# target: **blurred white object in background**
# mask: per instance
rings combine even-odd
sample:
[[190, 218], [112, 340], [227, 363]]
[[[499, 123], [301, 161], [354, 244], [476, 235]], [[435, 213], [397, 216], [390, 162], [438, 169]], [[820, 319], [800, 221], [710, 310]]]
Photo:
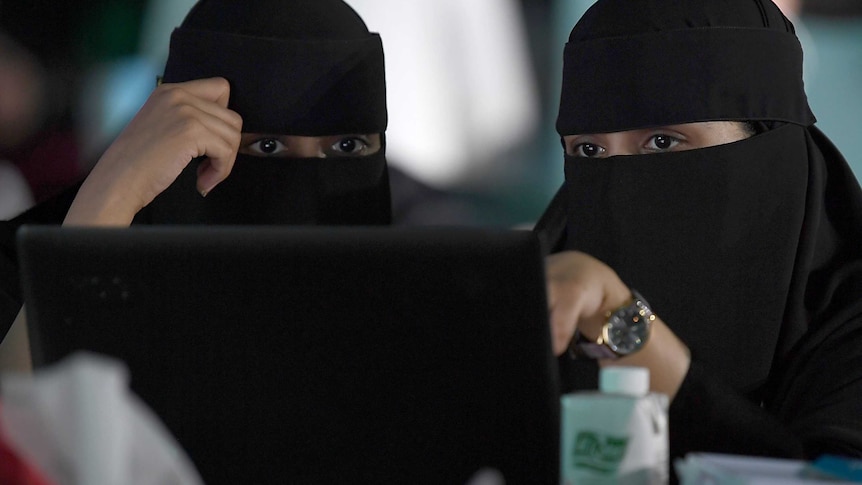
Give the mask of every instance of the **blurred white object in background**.
[[424, 182], [443, 187], [465, 182], [492, 183], [509, 174], [508, 162], [517, 163], [511, 152], [533, 137], [540, 118], [539, 96], [531, 62], [523, 16], [519, 4], [513, 0], [346, 0], [365, 21], [369, 29], [381, 35], [385, 53], [389, 126], [387, 130], [387, 157], [391, 163]]
[[32, 193], [26, 180], [17, 168], [11, 163], [6, 161], [0, 160], [0, 220], [10, 219], [16, 216], [33, 205], [34, 201]]

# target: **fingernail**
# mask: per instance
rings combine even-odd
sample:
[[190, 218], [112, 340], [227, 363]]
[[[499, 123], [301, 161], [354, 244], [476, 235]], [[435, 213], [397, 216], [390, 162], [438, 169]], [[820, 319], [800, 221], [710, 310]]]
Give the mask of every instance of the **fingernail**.
[[199, 192], [202, 197], [205, 197], [214, 189], [215, 185], [214, 185], [207, 188], [200, 189]]

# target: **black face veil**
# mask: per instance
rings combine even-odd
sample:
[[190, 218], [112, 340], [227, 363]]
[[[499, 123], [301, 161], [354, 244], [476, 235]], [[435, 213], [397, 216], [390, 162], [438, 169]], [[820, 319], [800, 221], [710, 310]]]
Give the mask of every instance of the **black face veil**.
[[556, 247], [585, 251], [610, 265], [628, 285], [639, 290], [709, 372], [750, 396], [762, 396], [767, 387], [792, 392], [793, 375], [775, 375], [776, 364], [790, 362], [832, 336], [839, 322], [829, 318], [841, 312], [862, 312], [853, 288], [860, 289], [862, 199], [856, 179], [839, 153], [814, 125], [802, 84], [802, 51], [791, 24], [769, 0], [599, 0], [574, 27], [565, 50], [562, 96], [557, 126], [560, 135], [600, 133], [702, 121], [755, 120], [778, 122], [775, 128], [740, 142], [683, 152], [590, 159], [566, 157], [564, 186], [540, 224], [539, 231], [548, 231], [552, 212], [565, 213], [564, 241]]
[[[380, 36], [370, 33], [360, 17], [341, 0], [262, 1], [238, 2], [223, 0], [200, 0], [171, 36], [170, 51], [163, 82], [179, 82], [215, 76], [225, 77], [231, 85], [229, 106], [243, 117], [243, 132], [308, 136], [384, 133], [387, 121], [383, 53]], [[230, 176], [204, 198], [195, 192], [196, 173], [200, 160], [193, 160], [173, 184], [138, 215], [137, 221], [155, 223], [256, 224], [389, 224], [391, 207], [384, 145], [379, 152], [366, 157], [310, 158], [273, 158], [239, 155]]]

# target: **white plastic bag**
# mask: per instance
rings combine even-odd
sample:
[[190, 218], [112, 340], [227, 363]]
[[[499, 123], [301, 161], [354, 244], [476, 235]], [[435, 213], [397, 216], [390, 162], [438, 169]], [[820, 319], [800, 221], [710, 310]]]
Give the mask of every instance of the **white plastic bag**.
[[5, 374], [0, 381], [0, 422], [9, 440], [19, 452], [56, 484], [112, 485], [121, 483], [131, 485], [159, 484], [194, 485], [203, 483], [200, 476], [185, 453], [154, 413], [130, 391], [128, 369], [120, 361], [87, 353], [77, 353], [53, 366], [40, 369], [32, 376]]

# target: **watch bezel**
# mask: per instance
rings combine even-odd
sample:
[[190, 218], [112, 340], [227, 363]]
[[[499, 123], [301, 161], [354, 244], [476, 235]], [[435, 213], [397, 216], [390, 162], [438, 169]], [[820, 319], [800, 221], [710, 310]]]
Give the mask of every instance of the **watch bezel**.
[[[628, 355], [641, 349], [649, 338], [651, 322], [654, 318], [654, 314], [641, 298], [634, 296], [632, 303], [619, 308], [609, 316], [602, 330], [602, 341], [615, 353], [619, 355]], [[617, 328], [626, 334], [621, 342]], [[635, 334], [635, 340], [631, 341], [627, 338]]]

